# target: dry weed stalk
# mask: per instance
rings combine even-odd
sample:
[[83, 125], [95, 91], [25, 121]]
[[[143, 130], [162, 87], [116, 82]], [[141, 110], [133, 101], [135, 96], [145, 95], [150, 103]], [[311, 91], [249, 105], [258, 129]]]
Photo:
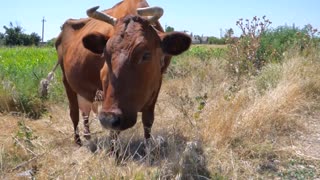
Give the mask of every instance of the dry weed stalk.
[[254, 16], [251, 21], [248, 19], [245, 20], [241, 18], [235, 24], [241, 29], [242, 33], [240, 38], [232, 38], [228, 39], [229, 44], [229, 48], [228, 57], [230, 65], [231, 71], [238, 75], [245, 73], [256, 74], [257, 69], [258, 70], [262, 67], [264, 63], [264, 59], [259, 58], [257, 55], [260, 44], [261, 37], [262, 35], [272, 23], [271, 21], [264, 16], [261, 19], [256, 16]]

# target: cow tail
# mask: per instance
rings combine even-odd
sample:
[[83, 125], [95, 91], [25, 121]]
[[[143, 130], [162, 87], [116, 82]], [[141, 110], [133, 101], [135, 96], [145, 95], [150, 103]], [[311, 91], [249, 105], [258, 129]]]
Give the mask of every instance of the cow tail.
[[53, 69], [48, 74], [46, 78], [44, 78], [40, 81], [39, 90], [39, 94], [41, 98], [47, 98], [48, 94], [48, 90], [50, 82], [52, 81], [54, 77], [54, 73], [59, 65], [60, 63], [60, 61], [58, 60]]

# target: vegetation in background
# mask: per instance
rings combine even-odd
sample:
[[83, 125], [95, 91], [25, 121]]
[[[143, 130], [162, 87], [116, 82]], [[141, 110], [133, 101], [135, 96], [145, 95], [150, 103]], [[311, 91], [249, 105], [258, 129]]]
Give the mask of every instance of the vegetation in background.
[[213, 37], [209, 37], [208, 40], [209, 45], [210, 44], [225, 45], [226, 43], [226, 38], [221, 38]]
[[258, 74], [262, 67], [268, 63], [281, 62], [285, 56], [285, 54], [292, 53], [289, 51], [297, 51], [306, 56], [313, 54], [315, 53], [310, 51], [318, 50], [320, 38], [315, 35], [319, 32], [310, 25], [307, 25], [302, 29], [286, 26], [280, 26], [274, 29], [267, 29], [272, 23], [264, 16], [260, 18], [254, 16], [252, 20], [246, 19], [247, 20], [239, 19], [236, 24], [242, 31], [240, 38], [232, 37], [228, 38], [228, 53], [229, 69], [239, 77], [244, 74], [254, 75]]
[[248, 74], [256, 74], [256, 70], [258, 70], [265, 64], [265, 59], [258, 56], [258, 51], [261, 45], [261, 38], [271, 23], [264, 15], [261, 19], [255, 16], [252, 20], [246, 19], [239, 19], [235, 24], [241, 29], [242, 33], [240, 38], [234, 41], [230, 36], [229, 41], [232, 41], [229, 45], [228, 58], [230, 65], [231, 71], [238, 75], [243, 73]]
[[174, 30], [174, 28], [170, 26], [166, 26], [165, 28], [165, 32], [173, 32]]
[[45, 45], [47, 47], [55, 47], [56, 38], [51, 38], [53, 39], [48, 40]]
[[224, 45], [228, 43], [231, 43], [231, 40], [234, 36], [234, 30], [231, 28], [227, 29], [226, 28], [224, 36], [219, 38], [212, 36], [213, 37], [208, 37], [208, 44]]
[[[19, 47], [13, 48], [4, 48], [0, 48], [0, 84], [1, 82], [0, 91], [0, 112], [7, 111], [16, 111], [25, 113], [29, 116], [37, 118], [46, 110], [45, 103], [38, 95], [38, 89], [40, 80], [45, 77], [51, 70], [56, 62], [56, 52], [54, 48]], [[56, 84], [52, 86], [50, 92], [51, 100], [56, 101], [61, 101], [63, 98], [63, 88], [61, 85], [61, 74], [57, 70], [56, 77]]]
[[195, 63], [191, 61], [187, 61], [183, 59], [188, 59], [193, 58], [199, 60], [201, 60], [203, 64], [209, 63], [213, 59], [220, 59], [225, 57], [226, 55], [226, 48], [225, 46], [205, 45], [206, 46], [200, 45], [193, 45], [188, 51], [181, 55], [177, 57], [173, 57], [171, 64], [168, 69], [167, 72], [167, 76], [165, 76], [169, 78], [186, 77], [190, 75], [190, 74], [194, 69], [190, 67], [192, 67], [197, 68]]
[[318, 30], [314, 28], [310, 25], [306, 25], [304, 28], [300, 29], [296, 27], [284, 26], [280, 26], [274, 29], [270, 29], [263, 34], [261, 38], [260, 47], [257, 52], [257, 56], [261, 59], [266, 59], [263, 61], [277, 62], [281, 61], [286, 53], [289, 53], [288, 50], [293, 49], [298, 52], [302, 55], [307, 56], [314, 53], [308, 51], [316, 50], [320, 42], [320, 38], [315, 35], [318, 34], [319, 36]]
[[20, 25], [14, 26], [12, 22], [10, 22], [9, 27], [5, 26], [3, 28], [5, 29], [5, 33], [4, 34], [0, 34], [0, 45], [13, 46], [22, 46], [39, 45], [41, 39], [39, 35], [33, 32], [30, 35], [23, 33], [23, 29]]

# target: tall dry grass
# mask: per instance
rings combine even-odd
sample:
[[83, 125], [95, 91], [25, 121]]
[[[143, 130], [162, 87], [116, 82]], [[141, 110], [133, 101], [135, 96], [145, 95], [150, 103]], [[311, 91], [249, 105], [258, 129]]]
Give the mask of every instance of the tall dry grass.
[[[286, 59], [283, 64], [272, 64], [264, 68], [266, 68], [258, 77], [254, 77], [246, 82], [241, 89], [228, 98], [221, 95], [209, 102], [207, 107], [203, 113], [203, 139], [209, 144], [211, 144], [213, 149], [210, 160], [211, 168], [218, 169], [234, 178], [243, 178], [249, 176], [253, 176], [258, 167], [263, 167], [266, 162], [271, 163], [283, 158], [281, 152], [289, 156], [291, 147], [293, 147], [292, 139], [296, 138], [298, 132], [305, 130], [312, 113], [319, 112], [320, 67], [319, 58], [315, 59], [310, 59], [297, 56], [289, 59]], [[266, 171], [275, 171], [277, 165], [273, 163]], [[278, 77], [276, 81], [271, 78], [267, 79], [260, 78], [264, 76]], [[268, 84], [268, 82], [262, 83], [258, 81], [269, 81], [269, 86], [261, 87], [261, 84]], [[230, 165], [235, 166], [230, 169]], [[281, 151], [287, 148], [287, 151]], [[263, 93], [260, 89], [264, 89]]]
[[[300, 176], [310, 178], [319, 175], [319, 171], [314, 168], [308, 169], [307, 173], [292, 170], [292, 176], [287, 174], [287, 170], [280, 171], [291, 158], [298, 159], [303, 158], [296, 153], [297, 141], [300, 132], [307, 132], [316, 127], [308, 127], [309, 121], [315, 117], [311, 114], [319, 113], [320, 65], [320, 56], [303, 57], [293, 53], [281, 63], [271, 64], [264, 67], [257, 76], [246, 76], [239, 80], [224, 71], [227, 63], [220, 59], [211, 59], [211, 61], [203, 61], [195, 59], [184, 59], [184, 67], [190, 67], [188, 76], [179, 76], [167, 82], [163, 90], [167, 109], [172, 106], [175, 116], [169, 115], [176, 121], [176, 125], [189, 140], [200, 140], [204, 146], [207, 162], [207, 167], [213, 178], [227, 177], [236, 179], [252, 177], [256, 178], [266, 176], [271, 172], [271, 177], [296, 178]], [[307, 158], [311, 164], [318, 164], [319, 156]], [[204, 101], [205, 105], [198, 101], [200, 96]], [[319, 117], [315, 118], [319, 121]]]

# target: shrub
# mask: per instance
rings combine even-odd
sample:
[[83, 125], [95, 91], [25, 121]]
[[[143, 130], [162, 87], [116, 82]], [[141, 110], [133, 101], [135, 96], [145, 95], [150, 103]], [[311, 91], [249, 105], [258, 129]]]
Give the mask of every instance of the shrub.
[[223, 48], [219, 48], [202, 45], [194, 45], [196, 46], [192, 46], [185, 54], [184, 52], [184, 56], [189, 56], [201, 59], [202, 60], [208, 60], [212, 58], [214, 58], [218, 59], [224, 56], [225, 52], [225, 49]]
[[284, 26], [280, 26], [274, 29], [267, 29], [271, 23], [264, 15], [261, 20], [255, 16], [250, 22], [247, 18], [244, 23], [243, 19], [239, 19], [236, 24], [241, 29], [242, 33], [241, 37], [239, 39], [235, 38], [229, 38], [228, 41], [229, 44], [228, 49], [229, 70], [238, 76], [238, 77], [245, 74], [253, 75], [257, 75], [263, 66], [271, 62], [281, 62], [285, 54], [292, 49], [304, 56], [314, 55], [317, 54], [320, 42], [316, 35], [319, 32], [310, 25], [306, 25], [305, 28], [301, 29], [294, 27]]
[[208, 43], [211, 44], [223, 45], [226, 44], [226, 39], [224, 38], [210, 37], [208, 39]]
[[4, 25], [5, 33], [1, 36], [4, 36], [1, 38], [0, 36], [0, 39], [2, 39], [4, 40], [4, 44], [10, 46], [22, 45], [24, 46], [37, 45], [39, 44], [41, 39], [39, 35], [33, 32], [30, 35], [23, 33], [23, 29], [20, 25], [14, 26], [12, 22], [11, 21], [9, 27], [5, 26]]
[[282, 66], [278, 63], [272, 63], [263, 67], [261, 71], [257, 77], [255, 82], [257, 90], [262, 94], [266, 91], [268, 90], [276, 87], [281, 77]]
[[258, 49], [257, 56], [259, 59], [263, 59], [263, 61], [268, 62], [278, 62], [282, 60], [284, 55], [288, 50], [293, 49], [302, 55], [308, 56], [315, 53], [309, 52], [318, 48], [316, 47], [319, 46], [319, 39], [315, 35], [317, 29], [313, 29], [311, 25], [307, 25], [305, 28], [301, 29], [293, 27], [287, 26], [280, 26], [275, 29], [268, 30], [262, 35], [260, 43], [260, 48]]
[[241, 37], [236, 40], [232, 38], [228, 39], [233, 41], [229, 44], [228, 53], [229, 54], [228, 58], [230, 65], [231, 71], [238, 75], [244, 74], [256, 74], [256, 71], [262, 67], [265, 62], [257, 56], [260, 45], [262, 34], [264, 34], [266, 30], [271, 23], [264, 15], [261, 19], [255, 16], [251, 21], [248, 19], [244, 20], [240, 18], [235, 24], [241, 29], [242, 33]]
[[55, 47], [55, 43], [57, 38], [53, 38], [49, 40], [48, 40], [46, 44], [47, 47]]

